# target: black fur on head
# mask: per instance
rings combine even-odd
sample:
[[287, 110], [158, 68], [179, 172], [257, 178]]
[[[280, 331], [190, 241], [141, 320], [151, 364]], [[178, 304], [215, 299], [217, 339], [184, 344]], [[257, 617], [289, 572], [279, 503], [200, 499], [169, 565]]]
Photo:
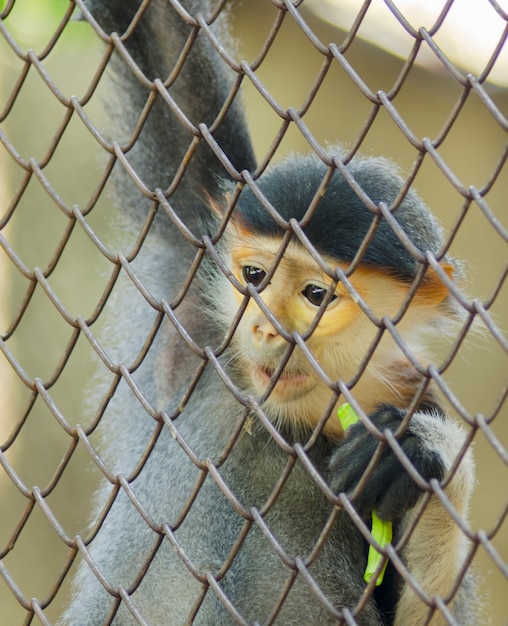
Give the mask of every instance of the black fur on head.
[[[335, 171], [326, 190], [304, 232], [318, 251], [344, 262], [352, 261], [374, 220], [374, 216], [340, 172]], [[291, 157], [271, 169], [258, 180], [258, 187], [284, 220], [294, 219], [301, 220], [305, 214], [326, 174], [327, 166], [315, 155]], [[375, 234], [362, 259], [362, 264], [387, 271], [403, 281], [412, 281], [421, 265], [406, 248], [387, 221], [382, 217]], [[357, 158], [349, 163], [347, 168], [355, 180], [375, 205], [384, 202], [389, 208], [403, 188], [403, 181], [394, 164], [384, 158]], [[410, 190], [394, 213], [395, 219], [415, 246], [423, 253], [430, 251], [436, 255], [444, 242], [441, 229], [427, 207], [414, 192]], [[240, 220], [248, 230], [267, 236], [279, 237], [284, 233], [248, 187], [241, 194], [239, 205]]]

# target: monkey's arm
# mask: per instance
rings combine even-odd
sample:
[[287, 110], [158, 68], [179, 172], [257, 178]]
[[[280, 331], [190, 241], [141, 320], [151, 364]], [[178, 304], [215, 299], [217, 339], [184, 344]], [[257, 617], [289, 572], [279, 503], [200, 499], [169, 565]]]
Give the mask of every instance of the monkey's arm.
[[[186, 172], [178, 185], [176, 196], [186, 203], [185, 212], [190, 214], [192, 206], [197, 214], [196, 223], [209, 216], [202, 200], [204, 190], [213, 197], [221, 192], [219, 180], [227, 174], [216, 157], [200, 137], [199, 125], [204, 123], [212, 130], [215, 140], [238, 170], [255, 167], [253, 154], [241, 107], [236, 96], [229, 106], [224, 107], [239, 78], [221, 57], [199, 25], [198, 14], [211, 21], [212, 34], [221, 44], [226, 38], [223, 15], [212, 19], [213, 4], [208, 0], [187, 0], [177, 4], [167, 0], [153, 0], [140, 15], [141, 0], [86, 0], [85, 5], [106, 34], [118, 33], [124, 43], [115, 45], [121, 51], [115, 53], [110, 61], [113, 77], [112, 88], [108, 95], [108, 111], [111, 123], [120, 127], [116, 129], [124, 142], [141, 119], [142, 125], [141, 133], [126, 156], [136, 173], [150, 189], [158, 187], [166, 189], [173, 183], [176, 172], [184, 166]], [[128, 194], [123, 193], [122, 203], [129, 204]], [[179, 12], [172, 7], [180, 3]], [[195, 152], [193, 142], [199, 144]], [[226, 43], [224, 50], [231, 53]]]
[[[431, 600], [435, 597], [447, 599], [456, 584], [467, 553], [467, 540], [436, 495], [432, 495], [422, 513], [416, 505], [424, 492], [411, 477], [389, 445], [385, 449], [364, 488], [354, 499], [355, 506], [366, 521], [374, 509], [381, 519], [395, 522], [394, 544], [402, 537], [405, 530], [416, 524], [401, 552], [403, 562], [419, 590]], [[445, 493], [451, 505], [463, 519], [467, 519], [468, 507], [474, 480], [474, 466], [469, 452], [461, 461], [455, 473], [450, 479], [449, 472], [460, 454], [465, 438], [463, 429], [434, 409], [430, 412], [418, 412], [412, 417], [408, 430], [397, 440], [401, 450], [424, 482], [436, 479], [446, 484]], [[333, 455], [330, 464], [332, 475], [331, 485], [336, 492], [352, 493], [375, 454], [379, 442], [360, 422], [349, 427], [342, 443]], [[395, 626], [416, 626], [427, 622], [435, 626], [447, 623], [442, 614], [419, 599], [410, 585], [403, 581], [396, 608]], [[475, 624], [471, 607], [473, 602], [472, 581], [467, 577], [449, 605], [449, 609], [462, 624]], [[379, 431], [397, 431], [404, 416], [404, 411], [387, 405], [368, 417]], [[383, 595], [383, 584], [379, 591]]]
[[[168, 0], [84, 0], [84, 15], [103, 38], [110, 36], [110, 45], [116, 48], [107, 67], [106, 113], [113, 160], [118, 157], [112, 173], [113, 203], [122, 215], [117, 233], [126, 235], [120, 245], [127, 249], [126, 256], [133, 257], [126, 239], [131, 233], [133, 224], [137, 233], [143, 231], [144, 244], [131, 264], [138, 278], [154, 298], [176, 303], [175, 315], [191, 337], [201, 345], [214, 344], [210, 336], [204, 337], [205, 324], [199, 286], [194, 278], [188, 290], [187, 283], [193, 275], [201, 250], [190, 242], [183, 229], [188, 229], [200, 240], [204, 233], [214, 232], [215, 223], [208, 206], [210, 198], [222, 197], [224, 184], [231, 177], [207, 144], [202, 132], [205, 126], [211, 131], [214, 139], [237, 170], [255, 168], [251, 144], [236, 87], [241, 77], [223, 60], [214, 45], [220, 46], [226, 55], [235, 50], [224, 24], [227, 19], [224, 9], [214, 18], [215, 3], [208, 0], [186, 0], [179, 2]], [[156, 377], [146, 381], [146, 385], [158, 384], [158, 407], [194, 373], [198, 363], [185, 341], [172, 323], [166, 320], [157, 343]], [[142, 319], [150, 316], [132, 312], [129, 331], [133, 337]], [[147, 233], [144, 222], [152, 209], [158, 214]], [[134, 287], [132, 295], [120, 294], [120, 302], [129, 302], [139, 295]], [[201, 20], [210, 21], [211, 34], [200, 27]], [[123, 333], [115, 344], [124, 346], [129, 343]], [[179, 298], [185, 285], [185, 298]], [[127, 307], [120, 303], [120, 308], [125, 312]], [[159, 203], [162, 194], [166, 199]]]

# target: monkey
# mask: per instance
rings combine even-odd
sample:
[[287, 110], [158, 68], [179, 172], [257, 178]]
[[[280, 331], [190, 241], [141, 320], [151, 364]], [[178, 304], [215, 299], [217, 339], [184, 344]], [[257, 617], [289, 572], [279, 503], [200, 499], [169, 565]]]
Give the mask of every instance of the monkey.
[[[441, 226], [391, 162], [381, 157], [347, 157], [341, 147], [321, 154], [291, 155], [271, 167], [257, 166], [239, 95], [240, 77], [224, 61], [234, 48], [222, 7], [206, 0], [150, 0], [78, 0], [83, 19], [114, 42], [108, 96], [113, 195], [122, 228], [138, 234], [136, 251], [117, 257], [128, 278], [117, 288], [113, 305], [116, 315], [102, 344], [115, 384], [99, 411], [104, 434], [96, 445], [105, 479], [98, 490], [90, 530], [73, 542], [80, 555], [72, 597], [60, 623], [66, 626], [132, 625], [339, 624], [414, 626], [422, 624], [477, 624], [477, 603], [468, 540], [448, 509], [466, 520], [475, 477], [467, 432], [443, 411], [430, 372], [432, 339], [456, 332], [464, 318], [453, 294], [462, 277], [461, 265], [446, 254]], [[387, 565], [381, 584], [364, 581], [372, 512], [393, 526], [393, 539], [382, 555]], [[360, 418], [345, 430], [336, 412], [347, 401]]]

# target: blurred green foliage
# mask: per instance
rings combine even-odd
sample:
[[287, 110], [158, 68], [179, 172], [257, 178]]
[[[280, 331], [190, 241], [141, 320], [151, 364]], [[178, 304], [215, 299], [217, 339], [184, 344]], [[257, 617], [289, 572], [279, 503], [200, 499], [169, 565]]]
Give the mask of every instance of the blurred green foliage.
[[[0, 17], [7, 27], [9, 32], [14, 38], [17, 44], [34, 48], [44, 46], [48, 39], [53, 35], [72, 4], [67, 0], [13, 0], [0, 0]], [[73, 38], [85, 29], [73, 29]]]

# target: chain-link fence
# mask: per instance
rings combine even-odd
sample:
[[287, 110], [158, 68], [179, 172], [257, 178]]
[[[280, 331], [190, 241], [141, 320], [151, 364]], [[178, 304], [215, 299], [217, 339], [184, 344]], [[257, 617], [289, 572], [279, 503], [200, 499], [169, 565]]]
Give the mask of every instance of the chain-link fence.
[[[220, 236], [204, 241], [176, 222], [179, 186], [185, 190], [187, 169], [199, 142], [214, 143], [206, 127], [178, 116], [188, 135], [188, 149], [164, 181], [150, 181], [151, 168], [136, 169], [136, 141], [141, 141], [150, 111], [165, 89], [121, 53], [148, 94], [136, 110], [126, 105], [120, 80], [105, 80], [115, 49], [123, 50], [130, 37], [109, 36], [85, 13], [81, 22], [70, 20], [82, 3], [6, 1], [0, 14], [0, 200], [1, 353], [0, 358], [0, 624], [56, 624], [70, 598], [71, 583], [82, 561], [112, 598], [111, 614], [98, 623], [111, 623], [120, 603], [127, 606], [132, 623], [197, 623], [204, 598], [215, 597], [228, 618], [214, 623], [250, 623], [230, 600], [225, 583], [256, 528], [282, 572], [263, 623], [284, 623], [284, 603], [299, 584], [307, 586], [327, 615], [338, 623], [357, 623], [374, 592], [373, 584], [345, 611], [317, 585], [312, 568], [340, 514], [354, 515], [347, 499], [332, 492], [310, 459], [326, 420], [321, 419], [313, 436], [289, 442], [270, 423], [263, 408], [228, 378], [219, 361], [239, 321], [212, 347], [197, 339], [201, 314], [186, 294], [195, 288], [195, 271], [205, 256], [221, 266]], [[475, 71], [455, 57], [446, 37], [452, 32], [464, 49], [473, 48], [476, 40], [453, 21], [466, 4], [456, 0], [442, 4], [424, 27], [407, 13], [404, 5], [385, 1], [383, 19], [368, 21], [380, 8], [374, 3], [293, 3], [268, 1], [235, 5], [233, 29], [240, 49], [220, 48], [203, 20], [198, 25], [228, 70], [233, 86], [218, 119], [222, 119], [241, 85], [259, 168], [241, 173], [215, 148], [232, 188], [225, 194], [229, 203], [244, 182], [253, 187], [264, 168], [291, 152], [313, 152], [325, 159], [329, 142], [343, 144], [342, 164], [358, 153], [390, 157], [406, 172], [406, 186], [415, 187], [445, 227], [444, 251], [465, 261], [468, 287], [447, 286], [463, 313], [462, 323], [437, 347], [433, 364], [422, 366], [407, 347], [414, 374], [413, 410], [430, 384], [439, 390], [442, 403], [468, 431], [465, 444], [452, 463], [459, 472], [469, 448], [474, 448], [478, 481], [468, 520], [450, 504], [445, 487], [430, 486], [458, 535], [471, 541], [456, 583], [473, 567], [478, 577], [473, 591], [483, 600], [478, 623], [507, 624], [508, 540], [508, 428], [506, 424], [506, 294], [508, 81], [498, 69], [506, 67], [507, 7], [493, 0], [483, 2], [478, 14], [492, 24], [486, 50], [475, 50]], [[114, 514], [114, 503], [126, 495], [152, 541], [140, 562], [133, 557], [131, 587], [116, 587], [89, 554], [96, 537]], [[182, 547], [178, 530], [200, 505], [200, 489], [210, 481], [233, 513], [237, 539], [224, 561], [200, 569]], [[178, 521], [153, 521], [143, 494], [136, 491], [136, 477], [148, 468], [157, 442], [169, 433], [196, 479], [183, 499]], [[293, 475], [303, 471], [333, 505], [307, 553], [291, 553], [270, 526], [270, 511], [284, 505]], [[200, 587], [188, 616], [153, 622], [144, 618], [135, 596], [148, 570], [157, 568], [166, 543]], [[216, 459], [193, 447], [182, 425], [205, 370], [220, 371], [223, 406], [248, 406], [252, 411], [233, 422]], [[254, 502], [228, 486], [228, 462], [240, 438], [261, 427], [287, 459], [264, 501]], [[148, 267], [156, 220], [172, 222], [181, 229], [190, 267], [169, 298], [164, 286], [175, 270], [164, 255]], [[440, 595], [429, 597], [404, 565], [404, 536], [388, 554], [398, 572], [416, 592], [416, 602], [435, 623], [459, 623], [448, 608], [457, 590], [454, 581]], [[355, 397], [363, 369], [377, 352], [374, 341], [351, 380], [331, 381], [306, 345], [306, 333], [287, 337], [324, 377], [328, 392]], [[397, 57], [367, 41], [383, 39], [383, 32], [397, 33]], [[148, 427], [142, 435], [117, 413], [133, 410]], [[143, 217], [132, 224], [124, 215], [124, 204], [144, 204]], [[398, 325], [369, 313], [371, 320], [396, 337]], [[115, 207], [119, 186], [129, 185], [132, 200]], [[320, 20], [312, 10], [342, 19], [341, 30]], [[211, 398], [200, 401], [204, 411], [220, 402]], [[117, 119], [126, 119], [121, 139], [116, 135]], [[274, 327], [285, 333], [278, 319], [265, 312]], [[95, 513], [91, 503], [98, 488], [100, 504]], [[189, 50], [183, 48], [178, 63], [184, 66]], [[298, 225], [292, 224], [293, 236], [304, 238]]]

